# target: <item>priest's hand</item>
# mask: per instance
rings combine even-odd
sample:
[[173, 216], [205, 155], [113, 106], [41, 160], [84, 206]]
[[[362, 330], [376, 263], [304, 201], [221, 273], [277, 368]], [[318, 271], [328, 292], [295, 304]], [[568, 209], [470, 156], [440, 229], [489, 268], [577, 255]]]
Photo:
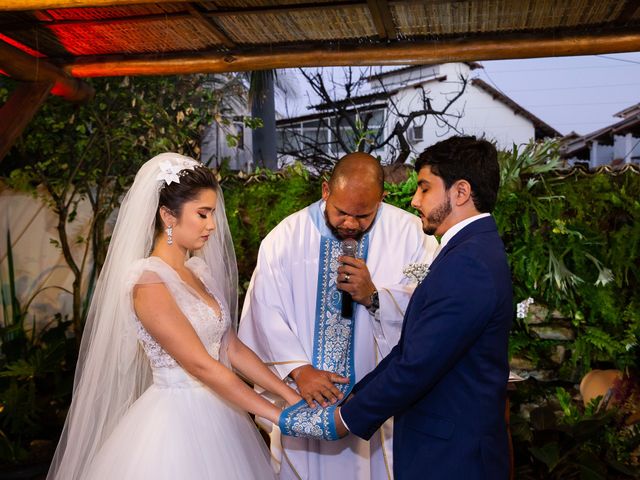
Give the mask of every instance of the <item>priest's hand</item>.
[[348, 256], [342, 256], [338, 259], [342, 264], [338, 269], [337, 288], [350, 294], [353, 300], [367, 307], [371, 306], [371, 295], [376, 289], [364, 260]]
[[290, 376], [296, 383], [300, 394], [311, 408], [315, 407], [315, 401], [323, 407], [334, 403], [343, 398], [343, 394], [335, 387], [334, 383], [348, 384], [349, 379], [329, 371], [319, 370], [310, 365], [304, 365], [291, 371]]

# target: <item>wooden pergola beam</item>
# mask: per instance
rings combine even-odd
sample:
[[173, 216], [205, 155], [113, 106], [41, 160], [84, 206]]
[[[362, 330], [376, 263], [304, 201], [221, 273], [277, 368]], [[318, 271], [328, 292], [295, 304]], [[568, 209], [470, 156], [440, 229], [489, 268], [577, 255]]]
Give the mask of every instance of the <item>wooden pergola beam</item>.
[[195, 7], [193, 5], [189, 4], [187, 8], [191, 16], [200, 21], [203, 25], [208, 30], [226, 47], [231, 49], [237, 47], [233, 41], [221, 28], [216, 22], [213, 18], [208, 18]]
[[49, 95], [51, 89], [53, 84], [49, 82], [28, 82], [19, 84], [8, 99], [0, 109], [0, 141], [0, 161], [1, 161], [21, 134]]
[[34, 57], [0, 40], [0, 69], [14, 79], [29, 82], [44, 82], [53, 84], [52, 93], [61, 96], [70, 101], [78, 102], [85, 101], [93, 97], [94, 89], [85, 82], [70, 76], [64, 71], [46, 60]]
[[394, 23], [389, 5], [386, 0], [367, 0], [367, 4], [375, 26], [378, 32], [379, 39], [390, 39], [395, 40], [397, 37], [396, 27]]
[[357, 46], [328, 49], [274, 49], [267, 53], [191, 53], [186, 55], [122, 57], [105, 56], [79, 60], [66, 66], [65, 70], [77, 77], [89, 77], [135, 75], [164, 75], [242, 71], [299, 67], [431, 64], [448, 62], [565, 56], [640, 51], [640, 32], [618, 32], [605, 34], [537, 37], [527, 36], [457, 41], [438, 41], [404, 44], [393, 43], [385, 45]]

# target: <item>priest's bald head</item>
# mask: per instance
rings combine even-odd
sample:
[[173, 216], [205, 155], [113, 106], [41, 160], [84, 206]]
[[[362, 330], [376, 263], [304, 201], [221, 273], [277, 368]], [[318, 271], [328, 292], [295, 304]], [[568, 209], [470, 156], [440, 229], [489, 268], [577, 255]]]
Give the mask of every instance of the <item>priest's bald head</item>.
[[326, 202], [325, 217], [327, 224], [334, 234], [340, 239], [349, 238], [358, 239], [371, 228], [384, 195], [384, 173], [378, 160], [369, 154], [361, 152], [355, 152], [343, 156], [336, 165], [328, 182], [324, 182], [322, 186], [322, 198]]

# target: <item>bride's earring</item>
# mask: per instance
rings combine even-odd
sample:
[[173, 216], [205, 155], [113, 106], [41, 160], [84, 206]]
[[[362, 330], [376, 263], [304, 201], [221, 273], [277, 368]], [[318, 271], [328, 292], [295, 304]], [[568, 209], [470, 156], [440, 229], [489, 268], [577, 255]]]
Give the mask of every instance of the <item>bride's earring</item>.
[[172, 226], [168, 226], [165, 231], [167, 235], [167, 243], [168, 245], [172, 245], [173, 243], [173, 228]]

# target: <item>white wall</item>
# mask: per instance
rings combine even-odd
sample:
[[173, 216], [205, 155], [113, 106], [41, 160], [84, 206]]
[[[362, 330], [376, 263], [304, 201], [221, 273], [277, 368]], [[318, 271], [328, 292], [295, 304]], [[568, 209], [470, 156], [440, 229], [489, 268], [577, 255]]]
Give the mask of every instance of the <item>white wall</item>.
[[[59, 239], [57, 228], [57, 216], [39, 200], [29, 195], [12, 190], [0, 184], [0, 211], [4, 212], [0, 224], [0, 268], [3, 287], [8, 294], [8, 261], [6, 240], [8, 230], [11, 234], [13, 258], [18, 297], [23, 305], [36, 294], [29, 309], [30, 315], [28, 319], [30, 325], [34, 318], [38, 326], [45, 324], [57, 313], [72, 314], [72, 295], [58, 288], [49, 287], [60, 287], [71, 290], [73, 276], [65, 261], [61, 251], [50, 241]], [[86, 238], [91, 219], [90, 207], [86, 201], [79, 205], [77, 218], [68, 226], [67, 233], [72, 240], [80, 236]], [[82, 249], [83, 245], [74, 245], [73, 254], [77, 262], [81, 261]], [[2, 309], [0, 307], [0, 321], [4, 322]], [[92, 261], [90, 257], [87, 261], [90, 266]]]
[[596, 168], [603, 165], [607, 165], [611, 163], [613, 159], [614, 149], [613, 145], [608, 145], [600, 144], [596, 141], [594, 141], [591, 146], [589, 163], [591, 168]]
[[[535, 137], [535, 129], [533, 123], [524, 117], [516, 114], [505, 104], [492, 98], [488, 93], [469, 82], [464, 93], [450, 108], [449, 113], [462, 115], [461, 119], [450, 118], [450, 122], [455, 125], [458, 131], [451, 129], [433, 117], [428, 117], [424, 127], [424, 141], [413, 145], [416, 152], [420, 152], [432, 144], [457, 134], [473, 135], [496, 141], [499, 148], [510, 149], [513, 143], [522, 144]], [[443, 109], [448, 100], [452, 99], [461, 87], [459, 78], [461, 74], [471, 80], [472, 72], [468, 65], [461, 63], [451, 63], [440, 66], [438, 74], [447, 76], [445, 81], [429, 81], [424, 83], [423, 87], [432, 100], [432, 104], [435, 109]], [[394, 98], [400, 111], [407, 112], [422, 108], [421, 90], [414, 88], [409, 83], [409, 88], [402, 89]], [[395, 118], [386, 124], [391, 128], [395, 125]]]
[[[509, 107], [480, 88], [471, 84], [474, 74], [469, 65], [462, 63], [449, 63], [391, 72], [382, 77], [384, 88], [380, 84], [380, 80], [376, 78], [368, 82], [371, 90], [364, 93], [399, 90], [389, 101], [388, 118], [385, 123], [385, 138], [390, 134], [399, 119], [393, 111], [397, 110], [404, 114], [424, 108], [422, 97], [423, 89], [431, 100], [433, 109], [440, 110], [457, 95], [461, 87], [460, 76], [466, 77], [468, 82], [465, 92], [449, 109], [448, 113], [454, 115], [447, 118], [455, 128], [450, 128], [432, 115], [413, 122], [423, 126], [423, 141], [412, 143], [413, 157], [431, 145], [456, 134], [472, 135], [496, 142], [499, 148], [510, 150], [514, 144], [519, 145], [528, 143], [535, 135], [535, 127], [530, 120], [516, 113]], [[386, 160], [393, 150], [387, 147], [382, 151], [372, 152]], [[444, 76], [445, 80], [439, 81]]]
[[567, 163], [572, 166], [578, 161], [583, 162], [588, 162], [590, 168], [594, 169], [604, 165], [609, 165], [613, 163], [617, 166], [631, 163], [640, 164], [640, 137], [635, 137], [630, 133], [625, 135], [613, 135], [613, 145], [602, 144], [598, 141], [592, 141], [589, 147], [589, 152], [588, 156], [584, 155], [579, 158], [575, 156], [571, 158], [567, 159]]
[[630, 133], [623, 136], [614, 135], [614, 145], [613, 160], [621, 160], [625, 163], [640, 163], [640, 137], [635, 137]]

